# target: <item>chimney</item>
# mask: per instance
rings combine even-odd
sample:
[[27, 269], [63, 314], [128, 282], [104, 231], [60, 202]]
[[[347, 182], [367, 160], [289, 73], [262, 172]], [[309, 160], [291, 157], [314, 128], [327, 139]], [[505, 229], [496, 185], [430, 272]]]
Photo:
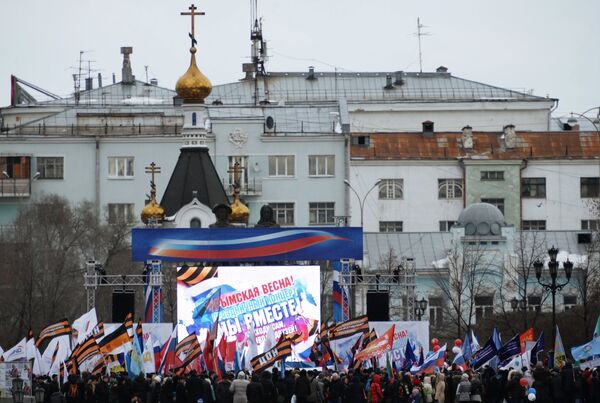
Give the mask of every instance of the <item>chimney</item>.
[[396, 86], [401, 86], [404, 84], [403, 75], [404, 73], [401, 71], [396, 71], [394, 75], [395, 75], [395, 79], [393, 84]]
[[98, 73], [98, 87], [101, 88], [102, 88], [102, 74], [100, 73]]
[[515, 129], [515, 125], [510, 124], [503, 127], [503, 134], [501, 138], [504, 140], [504, 144], [507, 149], [511, 149], [516, 147], [517, 137]]
[[448, 72], [448, 68], [444, 66], [440, 66], [436, 69], [436, 73], [446, 73]]
[[462, 136], [463, 148], [468, 149], [472, 149], [473, 147], [472, 127], [468, 125], [462, 128]]
[[87, 78], [85, 78], [85, 90], [88, 91], [92, 90], [93, 88], [93, 78], [89, 77]]
[[150, 78], [150, 84], [154, 86], [158, 86], [158, 80], [156, 78], [152, 78], [151, 80]]
[[389, 73], [387, 76], [386, 74], [386, 84], [384, 88], [385, 89], [389, 90], [394, 88], [393, 84], [392, 77]]
[[132, 72], [130, 58], [130, 54], [132, 54], [132, 47], [121, 47], [121, 54], [123, 54], [122, 77], [122, 84], [133, 84], [135, 80], [135, 77]]
[[315, 72], [315, 67], [313, 66], [309, 66], [308, 70], [308, 74], [306, 78], [308, 80], [312, 80], [316, 79]]
[[116, 82], [116, 77], [115, 73], [112, 73], [112, 83], [115, 84]]

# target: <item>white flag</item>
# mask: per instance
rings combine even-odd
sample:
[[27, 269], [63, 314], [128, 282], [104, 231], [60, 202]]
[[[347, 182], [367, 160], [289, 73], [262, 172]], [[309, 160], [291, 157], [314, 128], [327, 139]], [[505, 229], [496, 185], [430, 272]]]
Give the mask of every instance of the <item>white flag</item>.
[[[48, 369], [50, 374], [58, 374], [60, 371], [60, 363], [66, 360], [69, 356], [71, 352], [69, 338], [70, 340], [70, 335], [64, 335], [53, 338], [49, 343], [42, 355], [45, 364]], [[58, 344], [58, 351], [53, 364], [52, 362], [52, 357]]]
[[272, 326], [269, 326], [266, 335], [263, 345], [263, 350], [261, 351], [265, 352], [271, 349], [275, 346], [276, 342], [275, 338], [275, 334]]
[[48, 367], [46, 366], [41, 354], [38, 349], [34, 346], [34, 356], [35, 354], [32, 371], [34, 375], [47, 375], [48, 371]]
[[20, 360], [24, 360], [27, 359], [27, 341], [24, 337], [19, 343], [4, 353], [3, 356], [4, 361], [9, 362]]
[[92, 308], [91, 310], [80, 317], [73, 322], [72, 327], [73, 330], [77, 331], [78, 334], [77, 339], [77, 343], [81, 342], [94, 331], [93, 330], [98, 324], [97, 316], [95, 308]]
[[142, 359], [144, 366], [144, 372], [147, 374], [155, 373], [156, 371], [154, 357], [154, 351], [152, 342], [152, 338], [149, 334], [148, 337], [144, 344], [144, 351], [142, 355]]
[[37, 349], [35, 345], [35, 341], [33, 337], [28, 340], [27, 341], [26, 346], [26, 350], [27, 360], [30, 360], [35, 359], [36, 355], [36, 351]]
[[256, 337], [254, 327], [250, 327], [248, 334], [248, 347], [246, 353], [245, 361], [245, 365], [247, 370], [252, 370], [251, 360], [258, 355], [258, 350], [256, 341]]
[[4, 353], [4, 351], [0, 345], [0, 357], [2, 357]]

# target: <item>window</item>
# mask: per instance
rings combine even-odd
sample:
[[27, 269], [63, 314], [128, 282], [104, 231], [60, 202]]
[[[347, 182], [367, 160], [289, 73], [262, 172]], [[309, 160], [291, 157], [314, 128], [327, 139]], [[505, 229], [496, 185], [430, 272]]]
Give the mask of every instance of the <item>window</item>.
[[484, 181], [499, 181], [504, 180], [504, 171], [481, 171], [481, 180]]
[[276, 156], [269, 156], [269, 176], [276, 177], [293, 177], [295, 174], [295, 157], [292, 155], [280, 155]]
[[309, 176], [334, 176], [335, 170], [334, 164], [335, 164], [335, 155], [313, 155], [309, 157]]
[[269, 205], [273, 210], [274, 217], [277, 223], [281, 226], [294, 226], [294, 203], [269, 203]]
[[478, 322], [486, 318], [493, 316], [493, 296], [475, 296], [475, 305], [476, 321]]
[[441, 327], [443, 323], [443, 299], [440, 297], [429, 297], [429, 321], [432, 326], [437, 327]]
[[379, 199], [383, 199], [387, 200], [392, 199], [403, 199], [403, 179], [383, 179], [379, 184]]
[[9, 156], [7, 157], [0, 157], [0, 180], [7, 179], [1, 172], [6, 172], [10, 179], [30, 179], [30, 157], [24, 156]]
[[309, 224], [334, 224], [334, 202], [315, 202], [313, 203], [309, 203]]
[[192, 120], [192, 126], [196, 126], [197, 124], [197, 116], [196, 112], [193, 112], [191, 116]]
[[600, 220], [594, 219], [590, 219], [592, 220], [581, 220], [581, 229], [584, 230], [596, 231], [600, 229]]
[[132, 178], [134, 175], [134, 157], [108, 157], [108, 162], [109, 178]]
[[577, 305], [577, 296], [573, 295], [564, 295], [563, 298], [563, 306], [565, 311], [566, 311], [573, 308]]
[[240, 181], [239, 185], [243, 190], [248, 182], [248, 156], [228, 156], [229, 168], [228, 170], [229, 174], [229, 186], [234, 186], [234, 180], [235, 174], [234, 176], [233, 168], [236, 162], [238, 163], [241, 169], [240, 174]]
[[424, 121], [426, 122], [422, 122], [422, 128], [423, 134], [431, 135], [434, 131], [434, 122], [430, 121]]
[[109, 224], [130, 223], [135, 222], [134, 209], [134, 203], [115, 203], [113, 204], [108, 204], [108, 220]]
[[546, 229], [546, 221], [544, 220], [523, 220], [522, 225], [522, 230], [527, 231], [545, 231]]
[[39, 179], [64, 179], [64, 174], [63, 157], [37, 157], [37, 170], [40, 174]]
[[454, 221], [440, 221], [439, 224], [440, 232], [448, 232], [454, 226], [456, 222]]
[[403, 230], [403, 222], [401, 221], [380, 221], [379, 224], [379, 231], [382, 232], [402, 232]]
[[201, 220], [198, 218], [194, 217], [190, 222], [190, 228], [201, 228]]
[[600, 195], [600, 178], [596, 177], [581, 177], [580, 180], [580, 192], [582, 198], [599, 197]]
[[528, 296], [527, 301], [527, 309], [532, 312], [537, 312], [541, 311], [541, 308], [542, 300], [541, 296]]
[[504, 214], [504, 199], [496, 198], [482, 198], [481, 201], [483, 203], [487, 203], [491, 204], [495, 206]]
[[352, 144], [355, 145], [368, 146], [370, 143], [370, 137], [368, 136], [356, 136], [352, 137]]
[[463, 194], [463, 190], [462, 179], [438, 179], [438, 199], [449, 199], [462, 198]]
[[522, 197], [527, 198], [546, 198], [546, 178], [522, 178]]

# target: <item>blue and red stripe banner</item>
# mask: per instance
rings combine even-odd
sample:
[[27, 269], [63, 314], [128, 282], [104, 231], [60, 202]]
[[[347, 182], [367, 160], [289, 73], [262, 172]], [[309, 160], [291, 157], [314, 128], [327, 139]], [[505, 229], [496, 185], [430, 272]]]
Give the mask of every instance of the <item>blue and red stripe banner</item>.
[[259, 261], [278, 261], [362, 259], [363, 255], [362, 231], [361, 227], [301, 227], [299, 228], [212, 228], [174, 229], [134, 228], [132, 236], [132, 255], [134, 261], [144, 261], [148, 259], [159, 259], [165, 261], [215, 261], [219, 262], [228, 261], [238, 262]]

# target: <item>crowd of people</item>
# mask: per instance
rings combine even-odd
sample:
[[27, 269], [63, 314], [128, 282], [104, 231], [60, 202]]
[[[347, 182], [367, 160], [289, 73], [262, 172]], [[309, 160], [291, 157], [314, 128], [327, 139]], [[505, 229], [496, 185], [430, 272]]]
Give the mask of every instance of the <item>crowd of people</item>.
[[466, 402], [519, 403], [531, 401], [531, 388], [535, 389], [534, 401], [541, 403], [600, 403], [600, 370], [576, 369], [569, 362], [561, 369], [546, 369], [540, 361], [535, 367], [497, 371], [485, 366], [481, 371], [464, 371], [454, 365], [430, 375], [415, 375], [393, 371], [391, 377], [385, 369], [362, 369], [358, 371], [339, 372], [330, 370], [288, 370], [282, 375], [277, 368], [257, 374], [237, 373], [229, 372], [221, 380], [213, 373], [198, 373], [194, 371], [184, 376], [141, 376], [131, 379], [125, 374], [116, 374], [93, 376], [89, 374], [70, 375], [67, 382], [61, 385], [56, 376], [38, 378], [33, 382], [45, 389], [46, 403], [395, 403], [461, 403]]

